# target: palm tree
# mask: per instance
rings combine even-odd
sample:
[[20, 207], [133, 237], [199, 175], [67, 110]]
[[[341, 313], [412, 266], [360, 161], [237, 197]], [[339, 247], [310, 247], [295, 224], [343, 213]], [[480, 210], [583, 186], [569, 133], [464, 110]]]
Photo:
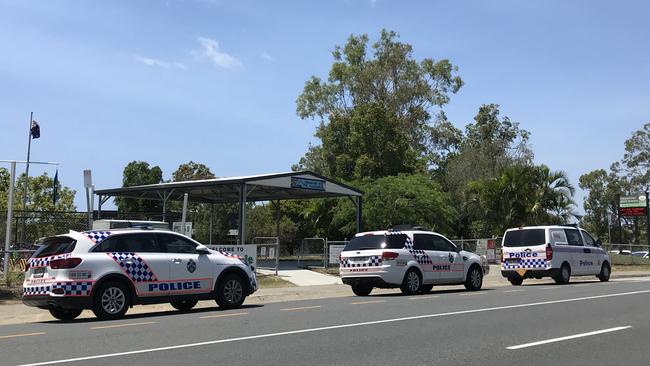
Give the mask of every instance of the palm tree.
[[535, 203], [532, 210], [536, 220], [540, 224], [546, 223], [559, 224], [565, 224], [576, 218], [577, 214], [574, 210], [576, 202], [572, 199], [575, 192], [575, 187], [570, 183], [566, 172], [562, 171], [551, 171], [546, 165], [542, 165], [537, 168], [539, 186], [537, 191]]

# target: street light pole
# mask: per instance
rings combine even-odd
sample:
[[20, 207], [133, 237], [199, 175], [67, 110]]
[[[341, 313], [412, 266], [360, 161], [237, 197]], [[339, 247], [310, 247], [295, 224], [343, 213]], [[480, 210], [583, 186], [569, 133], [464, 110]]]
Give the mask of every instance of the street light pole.
[[648, 187], [645, 192], [646, 202], [646, 232], [648, 249], [650, 252], [650, 187]]

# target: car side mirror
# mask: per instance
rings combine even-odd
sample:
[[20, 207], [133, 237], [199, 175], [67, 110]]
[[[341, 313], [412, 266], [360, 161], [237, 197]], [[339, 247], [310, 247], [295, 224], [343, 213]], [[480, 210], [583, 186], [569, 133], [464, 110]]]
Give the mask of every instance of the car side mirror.
[[462, 248], [458, 246], [455, 246], [455, 250], [458, 254], [459, 253], [462, 251]]
[[196, 247], [196, 251], [200, 254], [209, 254], [210, 252], [210, 251], [205, 245], [201, 244], [200, 244]]
[[596, 245], [596, 246], [600, 247], [602, 246], [602, 242], [599, 238], [598, 241], [597, 239], [595, 243]]

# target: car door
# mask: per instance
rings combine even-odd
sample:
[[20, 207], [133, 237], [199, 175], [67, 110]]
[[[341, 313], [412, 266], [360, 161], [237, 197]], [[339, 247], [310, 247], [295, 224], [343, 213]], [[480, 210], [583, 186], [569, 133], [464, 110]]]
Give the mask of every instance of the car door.
[[433, 268], [438, 270], [439, 278], [441, 282], [451, 283], [463, 281], [464, 276], [464, 261], [461, 255], [456, 250], [456, 246], [444, 237], [439, 235], [434, 235], [433, 241], [438, 265]]
[[570, 259], [571, 269], [571, 274], [581, 275], [589, 273], [590, 269], [588, 257], [589, 258], [592, 251], [588, 248], [584, 247], [584, 245], [582, 237], [577, 229], [564, 229], [568, 243], [571, 248], [570, 252], [567, 253]]
[[114, 235], [101, 242], [95, 250], [95, 252], [104, 252], [117, 264], [122, 271], [133, 283], [138, 296], [163, 296], [168, 294], [168, 291], [160, 288], [159, 283], [164, 282], [169, 280], [170, 268], [168, 257], [159, 247], [153, 233], [130, 233]]
[[159, 245], [167, 251], [168, 259], [170, 266], [170, 276], [169, 291], [170, 295], [182, 295], [186, 294], [211, 292], [212, 288], [214, 268], [208, 254], [199, 254], [196, 250], [197, 243], [187, 238], [177, 234], [169, 233], [158, 233], [156, 234]]
[[584, 240], [585, 248], [589, 249], [590, 253], [584, 255], [589, 258], [589, 274], [599, 274], [601, 269], [602, 259], [604, 252], [601, 248], [599, 248], [596, 242], [590, 234], [583, 230], [580, 230]]
[[431, 284], [435, 282], [439, 279], [439, 273], [435, 270], [437, 259], [433, 244], [434, 236], [430, 234], [425, 234], [414, 234], [414, 244], [413, 248], [414, 250], [413, 254], [420, 265], [423, 272], [423, 283], [427, 284]]

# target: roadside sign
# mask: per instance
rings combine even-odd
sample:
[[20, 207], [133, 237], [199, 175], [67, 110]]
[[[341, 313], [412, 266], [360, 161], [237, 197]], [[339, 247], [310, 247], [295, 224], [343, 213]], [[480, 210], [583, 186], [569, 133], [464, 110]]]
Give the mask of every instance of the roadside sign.
[[646, 198], [645, 194], [636, 194], [629, 196], [621, 196], [619, 202], [619, 207], [618, 212], [620, 216], [631, 217], [646, 216], [647, 214], [646, 210], [647, 208]]
[[[219, 251], [225, 253], [233, 254], [239, 256], [246, 261], [249, 265], [253, 265], [253, 267], [257, 268], [257, 245], [255, 244], [238, 245], [224, 244], [219, 244], [215, 245], [207, 245], [208, 248]], [[269, 257], [273, 258], [275, 254], [274, 248], [269, 248]]]
[[86, 188], [90, 188], [92, 185], [92, 175], [91, 170], [85, 170], [83, 171], [84, 179], [84, 187]]
[[335, 264], [339, 264], [339, 257], [341, 253], [345, 247], [345, 244], [332, 244], [334, 245], [329, 245], [329, 260], [328, 262], [330, 265]]

